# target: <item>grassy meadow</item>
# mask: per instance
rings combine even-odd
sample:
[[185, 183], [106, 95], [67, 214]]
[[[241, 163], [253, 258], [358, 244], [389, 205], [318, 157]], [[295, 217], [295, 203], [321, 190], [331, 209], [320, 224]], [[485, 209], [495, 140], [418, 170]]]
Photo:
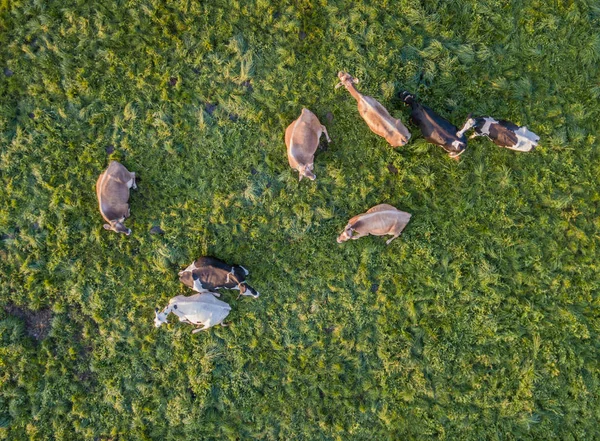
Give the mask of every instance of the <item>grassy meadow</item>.
[[[600, 440], [600, 151], [600, 4], [594, 0], [418, 0], [348, 2], [331, 0], [265, 1], [82, 1], [0, 0], [0, 440], [543, 440]], [[250, 284], [262, 293], [256, 301], [226, 290], [220, 298], [231, 304], [230, 325], [191, 335], [192, 327], [175, 320], [157, 330], [153, 327], [154, 307], [164, 307], [172, 296], [193, 293], [178, 281], [177, 272], [203, 254], [248, 267]], [[458, 161], [423, 140], [395, 93], [406, 89], [460, 127], [469, 113], [511, 120], [541, 135], [540, 146], [533, 153], [517, 153], [477, 137]], [[138, 190], [131, 192], [130, 238], [103, 230], [94, 189], [96, 178], [114, 158], [139, 175]], [[316, 181], [303, 180], [288, 166], [283, 134], [304, 106], [314, 111], [334, 140], [328, 146], [323, 136], [315, 161]], [[358, 77], [360, 92], [375, 97], [412, 131], [411, 143], [395, 150], [368, 129], [346, 89], [334, 90], [339, 69]], [[349, 218], [379, 203], [389, 203], [414, 215], [402, 236], [386, 247], [384, 238], [372, 236], [338, 245], [335, 240]]]

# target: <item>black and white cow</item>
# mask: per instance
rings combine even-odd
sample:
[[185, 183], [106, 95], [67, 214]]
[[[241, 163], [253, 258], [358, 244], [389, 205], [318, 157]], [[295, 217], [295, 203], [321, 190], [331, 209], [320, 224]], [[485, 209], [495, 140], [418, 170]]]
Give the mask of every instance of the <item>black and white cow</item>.
[[537, 145], [540, 137], [523, 126], [521, 127], [511, 122], [503, 120], [499, 120], [489, 117], [483, 117], [473, 118], [469, 116], [467, 121], [459, 132], [457, 132], [457, 136], [463, 136], [467, 130], [474, 128], [475, 133], [469, 139], [479, 136], [486, 136], [497, 145], [503, 147], [522, 152], [528, 152], [534, 149]]
[[243, 267], [239, 265], [231, 265], [212, 257], [200, 257], [183, 271], [179, 272], [179, 278], [182, 283], [196, 291], [201, 293], [221, 288], [240, 290], [240, 295], [251, 296], [255, 298], [259, 297], [259, 293], [251, 287], [245, 283], [245, 279], [249, 272]]
[[450, 122], [436, 113], [431, 109], [415, 101], [414, 96], [406, 91], [399, 93], [400, 99], [411, 107], [411, 119], [420, 129], [425, 139], [429, 142], [440, 146], [446, 150], [452, 158], [456, 158], [465, 151], [467, 144], [467, 139], [463, 136], [457, 136], [458, 129]]

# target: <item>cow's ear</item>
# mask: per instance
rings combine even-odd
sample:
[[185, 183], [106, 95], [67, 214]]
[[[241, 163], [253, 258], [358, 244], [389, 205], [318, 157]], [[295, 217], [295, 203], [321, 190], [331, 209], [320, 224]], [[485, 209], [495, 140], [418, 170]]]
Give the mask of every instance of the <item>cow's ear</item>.
[[109, 224], [104, 224], [103, 227], [104, 229], [109, 230], [111, 229], [111, 225]]

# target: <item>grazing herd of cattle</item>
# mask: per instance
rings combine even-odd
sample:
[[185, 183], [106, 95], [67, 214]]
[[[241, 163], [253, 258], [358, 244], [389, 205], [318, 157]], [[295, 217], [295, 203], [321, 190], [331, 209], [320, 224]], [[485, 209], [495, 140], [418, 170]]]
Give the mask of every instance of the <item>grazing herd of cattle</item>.
[[[167, 322], [167, 315], [172, 312], [183, 322], [199, 326], [193, 333], [205, 330], [217, 324], [227, 326], [223, 322], [231, 309], [228, 304], [216, 298], [221, 295], [214, 291], [222, 288], [239, 290], [240, 295], [256, 297], [260, 294], [245, 282], [248, 271], [240, 265], [231, 265], [211, 257], [201, 257], [179, 273], [180, 282], [199, 293], [188, 297], [181, 296], [173, 297], [163, 311], [155, 310], [155, 327]], [[499, 146], [526, 153], [537, 146], [539, 137], [525, 127], [520, 127], [510, 122], [489, 117], [469, 118], [460, 130], [449, 121], [415, 100], [415, 96], [407, 92], [401, 92], [398, 97], [411, 108], [411, 119], [419, 128], [426, 140], [445, 149], [453, 159], [464, 153], [467, 146], [466, 131], [473, 129], [475, 133], [470, 137], [485, 136]], [[124, 221], [131, 214], [128, 202], [130, 188], [136, 189], [135, 174], [116, 161], [112, 161], [107, 168], [97, 179], [96, 188], [100, 212], [107, 223], [103, 225], [105, 229], [130, 235], [132, 231], [124, 226]], [[299, 117], [288, 126], [285, 132], [285, 142], [290, 166], [299, 172], [299, 181], [304, 177], [315, 181], [314, 158], [322, 133], [331, 142], [326, 128], [310, 110], [303, 108]], [[356, 89], [357, 79], [344, 72], [338, 72], [340, 82], [335, 89], [344, 86], [357, 102], [359, 113], [373, 132], [382, 137], [393, 147], [403, 146], [410, 140], [411, 134], [401, 121], [392, 117], [385, 107], [372, 97], [364, 96]], [[352, 218], [337, 239], [339, 243], [369, 235], [381, 236], [392, 235], [387, 244], [399, 236], [410, 220], [411, 214], [399, 210], [389, 204], [379, 204]]]

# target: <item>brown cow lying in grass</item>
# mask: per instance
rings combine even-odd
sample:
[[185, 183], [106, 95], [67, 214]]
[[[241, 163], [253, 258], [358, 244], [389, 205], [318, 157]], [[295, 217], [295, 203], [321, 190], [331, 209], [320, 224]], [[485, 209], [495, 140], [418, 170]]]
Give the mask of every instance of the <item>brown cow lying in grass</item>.
[[291, 167], [299, 172], [299, 181], [306, 177], [313, 181], [316, 177], [313, 172], [314, 164], [314, 155], [318, 147], [320, 137], [324, 133], [328, 142], [331, 142], [325, 126], [321, 124], [316, 115], [308, 109], [303, 108], [300, 116], [287, 127], [285, 134], [285, 143], [287, 148], [288, 160]]
[[123, 223], [126, 218], [130, 216], [130, 210], [128, 202], [130, 188], [136, 189], [135, 178], [135, 173], [127, 170], [123, 165], [116, 161], [112, 161], [104, 172], [99, 177], [96, 184], [96, 190], [100, 211], [103, 217], [108, 223], [103, 225], [105, 229], [128, 235], [131, 234], [131, 230], [125, 227]]

